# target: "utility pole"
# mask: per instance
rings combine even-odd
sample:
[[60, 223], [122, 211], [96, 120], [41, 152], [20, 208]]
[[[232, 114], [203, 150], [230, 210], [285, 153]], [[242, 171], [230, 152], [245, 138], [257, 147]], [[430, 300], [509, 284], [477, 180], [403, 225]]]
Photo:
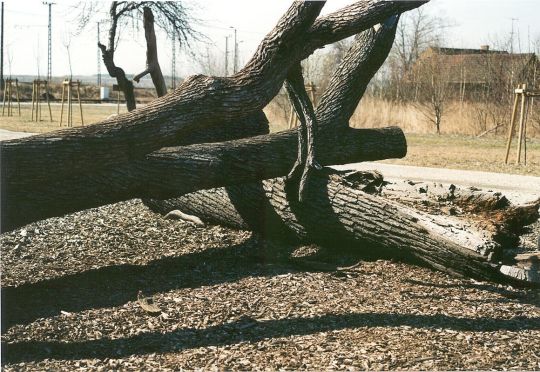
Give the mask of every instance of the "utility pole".
[[1, 20], [0, 41], [0, 90], [4, 91], [4, 81], [3, 64], [4, 58], [3, 60], [4, 44], [4, 3], [2, 0], [1, 5]]
[[224, 76], [227, 76], [228, 74], [228, 39], [230, 36], [228, 35], [226, 36], [225, 37], [225, 65], [224, 63], [225, 69]]
[[[97, 47], [97, 84], [98, 88], [101, 87], [101, 55], [99, 47]], [[98, 20], [97, 25], [97, 42], [99, 45], [100, 41], [100, 23]]]
[[173, 32], [172, 43], [172, 51], [171, 72], [171, 88], [174, 89], [176, 88], [176, 67], [175, 69], [176, 63], [176, 32]]
[[48, 61], [47, 76], [47, 80], [50, 81], [52, 76], [52, 19], [51, 14], [52, 6], [56, 3], [43, 1], [42, 4], [48, 6]]
[[238, 50], [237, 35], [237, 31], [235, 27], [230, 26], [234, 31], [234, 49], [233, 68], [233, 73], [236, 73], [237, 71], [237, 54]]
[[511, 30], [511, 38], [510, 42], [511, 54], [513, 54], [514, 38], [514, 22], [520, 20], [517, 18], [511, 18], [512, 25]]

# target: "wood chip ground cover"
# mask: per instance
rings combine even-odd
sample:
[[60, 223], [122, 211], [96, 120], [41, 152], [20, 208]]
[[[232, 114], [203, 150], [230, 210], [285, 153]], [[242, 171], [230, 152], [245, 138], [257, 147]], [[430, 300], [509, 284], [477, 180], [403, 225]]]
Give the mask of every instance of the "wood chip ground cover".
[[[324, 270], [285, 258], [290, 255], [306, 257], [330, 267], [354, 265], [358, 259], [347, 254], [333, 255], [322, 249], [263, 243], [249, 233], [217, 227], [196, 227], [184, 222], [166, 220], [150, 212], [138, 201], [116, 204], [39, 222], [0, 237], [2, 248], [2, 363], [4, 370], [73, 370], [232, 369], [236, 370], [285, 369], [422, 369], [505, 369], [540, 370], [540, 292], [456, 278], [424, 268], [385, 260], [363, 261], [347, 270]], [[152, 298], [162, 312], [158, 316], [144, 312], [137, 300], [139, 291]]]

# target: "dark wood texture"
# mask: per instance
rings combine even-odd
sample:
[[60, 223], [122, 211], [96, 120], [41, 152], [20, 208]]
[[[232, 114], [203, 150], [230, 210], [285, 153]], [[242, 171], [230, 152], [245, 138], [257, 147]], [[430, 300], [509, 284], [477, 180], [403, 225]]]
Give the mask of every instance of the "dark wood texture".
[[123, 69], [117, 66], [114, 61], [115, 44], [116, 40], [116, 35], [119, 17], [122, 15], [117, 12], [118, 2], [112, 1], [109, 12], [111, 21], [111, 25], [109, 29], [108, 41], [108, 45], [106, 46], [98, 42], [98, 46], [102, 53], [102, 58], [105, 66], [110, 76], [116, 78], [119, 89], [123, 92], [126, 102], [127, 110], [130, 111], [134, 110], [136, 106], [133, 83], [127, 78]]
[[[250, 126], [251, 118], [260, 114], [261, 110], [279, 90], [290, 68], [318, 48], [371, 27], [391, 15], [420, 6], [423, 2], [414, 2], [369, 0], [346, 8], [316, 20], [324, 2], [295, 2], [261, 43], [255, 55], [240, 72], [229, 78], [211, 77], [196, 75], [186, 80], [179, 88], [144, 107], [91, 126], [70, 129], [1, 143], [2, 176], [1, 225], [2, 231], [42, 218], [96, 205], [96, 200], [102, 203], [124, 200], [123, 192], [115, 193], [114, 189], [122, 190], [129, 187], [118, 187], [131, 181], [123, 170], [145, 160], [148, 154], [163, 147], [186, 144], [185, 137], [202, 138], [211, 132], [216, 140], [223, 140], [231, 126], [244, 122], [247, 131], [241, 137], [247, 136], [258, 128]], [[116, 197], [93, 198], [94, 188], [103, 189], [108, 187]], [[345, 94], [362, 87], [349, 85], [341, 94], [344, 100], [350, 99]], [[66, 190], [80, 191], [79, 196], [70, 202], [70, 196], [77, 193]], [[42, 208], [34, 206], [38, 199], [44, 200]], [[321, 121], [321, 126], [332, 121], [330, 117]], [[144, 195], [145, 189], [139, 188], [137, 195]], [[109, 35], [109, 42], [114, 41], [114, 35]], [[85, 197], [93, 202], [84, 202]]]
[[164, 96], [167, 92], [167, 86], [160, 67], [158, 58], [156, 36], [154, 26], [154, 17], [150, 7], [143, 7], [143, 22], [147, 49], [146, 56], [146, 69], [142, 72], [136, 75], [133, 80], [138, 83], [141, 78], [147, 74], [150, 74], [154, 86], [158, 97]]
[[[425, 212], [415, 207], [377, 195], [384, 187], [380, 175], [361, 172], [341, 173], [329, 171], [315, 172], [307, 188], [305, 201], [300, 203], [288, 192], [283, 177], [255, 183], [201, 191], [165, 201], [146, 201], [147, 205], [154, 211], [164, 214], [177, 209], [199, 217], [205, 222], [219, 224], [235, 228], [253, 230], [269, 238], [288, 238], [308, 242], [313, 242], [337, 249], [344, 246], [363, 255], [399, 258], [412, 260], [441, 271], [484, 280], [539, 285], [525, 280], [518, 281], [514, 278], [501, 273], [501, 264], [493, 253], [503, 250], [515, 249], [516, 246], [502, 245], [494, 239], [497, 234], [474, 218], [466, 216], [458, 217]], [[532, 206], [518, 209], [527, 212], [528, 219], [522, 219], [517, 229], [538, 218], [538, 204], [535, 211]]]

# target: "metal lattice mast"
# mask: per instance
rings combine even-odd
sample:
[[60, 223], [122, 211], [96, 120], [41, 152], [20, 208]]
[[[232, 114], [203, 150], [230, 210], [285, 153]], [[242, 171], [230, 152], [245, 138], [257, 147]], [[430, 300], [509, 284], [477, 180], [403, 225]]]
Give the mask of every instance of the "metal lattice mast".
[[52, 6], [56, 3], [50, 2], [43, 2], [44, 5], [48, 5], [48, 57], [47, 76], [47, 80], [50, 81], [52, 76], [52, 18], [51, 14]]

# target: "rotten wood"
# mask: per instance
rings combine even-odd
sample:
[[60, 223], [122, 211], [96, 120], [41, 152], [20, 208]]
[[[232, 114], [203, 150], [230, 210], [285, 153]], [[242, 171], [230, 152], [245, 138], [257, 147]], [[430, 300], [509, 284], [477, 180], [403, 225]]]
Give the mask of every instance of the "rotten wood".
[[[292, 238], [308, 243], [316, 243], [331, 247], [345, 246], [363, 255], [398, 258], [420, 262], [437, 270], [483, 280], [491, 280], [501, 282], [527, 282], [534, 279], [534, 274], [513, 276], [505, 267], [514, 265], [510, 262], [503, 261], [508, 256], [501, 254], [518, 248], [507, 241], [496, 241], [494, 232], [484, 228], [475, 217], [465, 214], [458, 216], [449, 216], [442, 213], [429, 213], [384, 196], [385, 185], [380, 174], [365, 172], [340, 172], [327, 170], [315, 173], [307, 191], [307, 197], [301, 204], [287, 192], [284, 179], [277, 178], [250, 185], [246, 184], [196, 192], [165, 201], [146, 201], [147, 205], [156, 212], [165, 213], [175, 208], [196, 215], [206, 222], [255, 231], [268, 238]], [[507, 207], [503, 210], [529, 210], [528, 218], [520, 219], [522, 225], [513, 227], [518, 230], [538, 218], [538, 204], [535, 211], [533, 207]], [[203, 204], [200, 195], [204, 195], [205, 201]]]

